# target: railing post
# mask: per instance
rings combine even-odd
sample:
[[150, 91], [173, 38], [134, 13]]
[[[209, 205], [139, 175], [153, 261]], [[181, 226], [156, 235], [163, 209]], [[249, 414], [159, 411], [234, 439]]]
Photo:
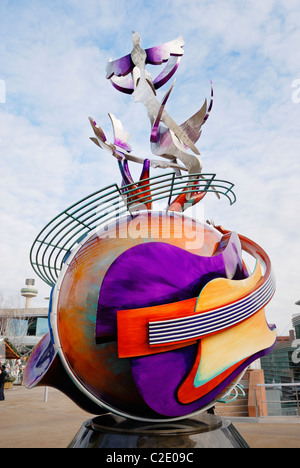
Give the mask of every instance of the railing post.
[[255, 386], [253, 387], [254, 397], [255, 408], [255, 412], [257, 419], [259, 416], [258, 405], [257, 401], [256, 388]]
[[175, 178], [175, 171], [172, 175], [172, 180], [170, 189], [170, 193], [168, 201], [167, 209], [166, 211], [167, 213], [171, 204], [172, 197], [174, 184]]
[[295, 386], [296, 393], [297, 409], [297, 417], [298, 417], [300, 416], [299, 411], [299, 403], [298, 390], [296, 384]]

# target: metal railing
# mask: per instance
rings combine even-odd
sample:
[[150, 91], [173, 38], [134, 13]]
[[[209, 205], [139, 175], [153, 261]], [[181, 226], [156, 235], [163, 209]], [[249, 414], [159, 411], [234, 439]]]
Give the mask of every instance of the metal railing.
[[126, 214], [131, 215], [133, 210], [137, 211], [137, 205], [147, 204], [151, 201], [152, 209], [156, 209], [154, 203], [162, 200], [166, 200], [165, 210], [168, 211], [173, 198], [183, 193], [192, 195], [196, 192], [213, 192], [223, 195], [228, 198], [231, 205], [237, 200], [232, 189], [234, 185], [230, 182], [216, 179], [216, 174], [191, 174], [183, 176], [176, 176], [174, 172], [154, 177], [132, 184], [120, 187], [116, 184], [111, 185], [89, 195], [71, 206], [58, 215], [44, 227], [35, 240], [30, 250], [30, 262], [36, 274], [48, 285], [53, 286], [56, 282], [64, 261], [70, 253], [73, 247], [94, 229], [103, 227], [110, 221]]
[[[260, 417], [259, 405], [258, 402], [262, 405], [264, 404], [267, 405], [268, 411], [268, 416], [293, 416], [300, 417], [300, 400], [299, 396], [300, 388], [300, 382], [292, 382], [290, 383], [259, 384], [253, 388], [255, 405], [256, 417]], [[274, 389], [280, 391], [276, 393], [281, 397], [277, 399], [275, 393], [275, 399], [271, 398], [271, 394], [268, 395], [268, 388], [269, 390]], [[287, 392], [284, 392], [284, 389], [287, 389], [290, 388], [290, 392], [294, 398], [287, 398]], [[266, 400], [262, 400], [262, 394], [261, 390], [263, 387], [266, 391]]]
[[[240, 395], [232, 402], [229, 401], [229, 404], [216, 404], [217, 413], [224, 417], [233, 417], [242, 418], [249, 417], [249, 399], [251, 395], [254, 396], [255, 416], [256, 418], [273, 417], [295, 417], [300, 418], [300, 382], [292, 382], [290, 383], [258, 384], [249, 390], [249, 386], [244, 386], [245, 395]], [[270, 391], [275, 390], [274, 393]]]

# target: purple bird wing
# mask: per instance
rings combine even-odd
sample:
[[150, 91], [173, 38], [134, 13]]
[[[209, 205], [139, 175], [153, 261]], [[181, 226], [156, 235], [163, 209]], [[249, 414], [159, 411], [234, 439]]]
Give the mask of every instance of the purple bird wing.
[[182, 56], [184, 52], [183, 50], [184, 42], [182, 36], [180, 36], [174, 40], [158, 46], [150, 48], [145, 50], [147, 56], [146, 63], [155, 65], [159, 65], [169, 60], [170, 56]]
[[146, 62], [153, 65], [159, 65], [166, 62], [168, 62], [160, 74], [154, 79], [153, 84], [155, 89], [158, 89], [166, 83], [173, 76], [177, 69], [179, 65], [182, 56], [184, 52], [183, 48], [184, 44], [183, 38], [181, 36], [176, 39], [167, 43], [152, 48], [146, 49], [146, 53], [147, 57]]
[[[181, 57], [184, 52], [183, 50], [184, 42], [181, 36], [174, 40], [158, 46], [146, 49], [146, 64], [159, 65], [166, 62], [167, 63], [163, 70], [153, 81], [154, 88], [157, 89], [164, 85], [175, 73], [179, 65]], [[121, 92], [128, 94], [132, 94], [134, 89], [132, 78], [127, 76], [133, 69], [134, 65], [131, 58], [131, 53], [114, 61], [108, 61], [106, 68], [106, 78], [111, 80], [114, 87]]]
[[[168, 60], [166, 65], [162, 71], [153, 81], [153, 85], [155, 89], [158, 89], [168, 82], [175, 73], [179, 65], [181, 58], [180, 56], [170, 56], [169, 60]], [[134, 90], [134, 85], [132, 77], [128, 74], [127, 76], [119, 76], [113, 75], [110, 79], [113, 86], [119, 91], [128, 94], [132, 94]]]
[[130, 134], [124, 130], [123, 126], [120, 120], [115, 117], [112, 113], [108, 114], [111, 120], [113, 128], [114, 138], [114, 144], [128, 152], [132, 152], [132, 149], [128, 142], [130, 138]]
[[127, 55], [114, 61], [109, 61], [107, 64], [106, 69], [107, 75], [106, 73], [106, 78], [109, 79], [113, 76], [124, 76], [131, 72], [134, 66], [134, 65], [131, 59], [131, 54]]
[[153, 84], [155, 89], [159, 89], [161, 87], [173, 76], [177, 69], [179, 65], [181, 58], [181, 56], [170, 56], [170, 57], [166, 65], [160, 74], [154, 79]]
[[167, 101], [174, 86], [174, 82], [166, 94], [163, 99], [157, 115], [152, 127], [150, 139], [151, 143], [158, 143], [160, 138], [160, 135], [159, 128], [162, 114]]
[[112, 84], [117, 90], [126, 94], [132, 94], [134, 90], [134, 86], [133, 81], [131, 75], [124, 76], [117, 76], [113, 75], [110, 79], [110, 80]]
[[209, 116], [213, 106], [213, 86], [211, 81], [211, 97], [209, 106], [206, 114], [204, 118], [203, 123], [202, 125], [206, 122]]

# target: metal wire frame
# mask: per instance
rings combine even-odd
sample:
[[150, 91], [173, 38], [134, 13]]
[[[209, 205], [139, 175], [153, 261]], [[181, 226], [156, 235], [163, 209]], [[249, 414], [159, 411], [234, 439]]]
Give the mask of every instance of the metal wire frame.
[[139, 188], [138, 199], [135, 195], [138, 183], [127, 185], [120, 188], [116, 183], [91, 194], [74, 204], [58, 215], [44, 227], [35, 240], [30, 250], [30, 262], [36, 274], [46, 283], [52, 287], [56, 282], [64, 262], [75, 245], [94, 229], [103, 227], [110, 221], [126, 214], [130, 215], [151, 200], [152, 204], [161, 200], [167, 200], [166, 211], [167, 212], [173, 199], [185, 190], [186, 194], [202, 191], [211, 192], [216, 192], [227, 197], [231, 205], [237, 200], [233, 191], [234, 184], [224, 180], [216, 180], [216, 174], [196, 174], [181, 176], [176, 176], [174, 172], [143, 180], [143, 186]]

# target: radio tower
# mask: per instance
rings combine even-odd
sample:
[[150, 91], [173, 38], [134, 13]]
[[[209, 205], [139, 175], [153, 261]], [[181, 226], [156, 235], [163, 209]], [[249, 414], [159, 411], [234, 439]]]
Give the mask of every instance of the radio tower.
[[32, 298], [37, 296], [38, 292], [38, 290], [33, 288], [35, 281], [34, 279], [26, 279], [25, 283], [27, 287], [21, 289], [21, 295], [26, 298], [26, 302], [25, 307], [26, 309], [30, 308]]

